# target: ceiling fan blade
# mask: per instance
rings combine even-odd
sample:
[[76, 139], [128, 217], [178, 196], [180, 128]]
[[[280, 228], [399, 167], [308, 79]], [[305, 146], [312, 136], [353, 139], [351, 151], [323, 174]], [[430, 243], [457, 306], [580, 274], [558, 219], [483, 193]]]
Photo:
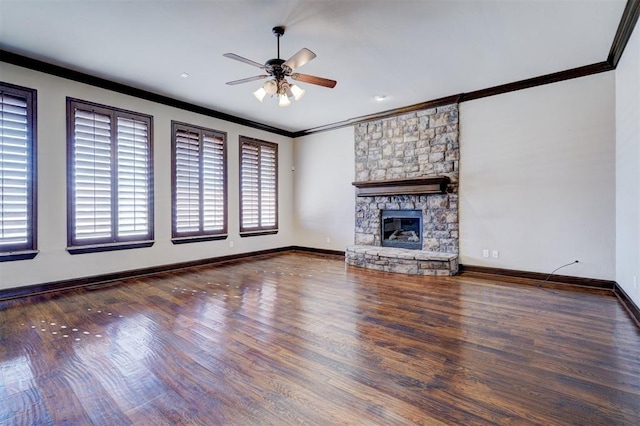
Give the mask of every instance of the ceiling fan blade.
[[290, 58], [282, 64], [294, 70], [310, 61], [316, 57], [316, 54], [307, 48], [303, 48], [300, 50]]
[[226, 53], [222, 55], [227, 58], [236, 60], [256, 67], [264, 69], [264, 65], [251, 60], [232, 53]]
[[258, 75], [260, 76], [256, 76], [237, 80], [232, 81], [225, 83], [228, 85], [235, 85], [263, 79], [270, 76], [266, 75]]
[[334, 88], [337, 83], [336, 81], [320, 77], [305, 74], [295, 73], [290, 75], [293, 80], [294, 80], [303, 82], [322, 86], [330, 88]]

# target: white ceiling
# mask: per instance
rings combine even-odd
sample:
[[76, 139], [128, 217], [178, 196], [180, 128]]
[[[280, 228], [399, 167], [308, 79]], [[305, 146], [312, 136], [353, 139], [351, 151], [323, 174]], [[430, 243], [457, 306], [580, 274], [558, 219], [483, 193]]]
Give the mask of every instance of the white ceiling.
[[[300, 131], [366, 115], [604, 61], [608, 55], [626, 0], [419, 1], [399, 0], [294, 0], [126, 1], [108, 0], [60, 1], [0, 0], [0, 48], [289, 131]], [[250, 94], [260, 86], [260, 81], [230, 87], [224, 82], [262, 74], [262, 70], [221, 56], [228, 51], [261, 63], [276, 56], [276, 40], [271, 31], [277, 24], [287, 27], [281, 42], [281, 56], [284, 60], [305, 46], [318, 55], [298, 71], [339, 81], [334, 89], [299, 83], [307, 92], [303, 99], [284, 109], [273, 98], [260, 103]], [[382, 103], [373, 99], [378, 93], [388, 96]], [[191, 76], [181, 78], [183, 71]]]

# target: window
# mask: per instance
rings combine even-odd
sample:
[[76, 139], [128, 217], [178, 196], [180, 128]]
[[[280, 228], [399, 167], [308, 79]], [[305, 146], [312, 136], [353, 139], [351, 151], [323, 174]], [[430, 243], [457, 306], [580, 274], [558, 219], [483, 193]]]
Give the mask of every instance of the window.
[[172, 235], [174, 243], [201, 241], [226, 238], [227, 230], [226, 152], [226, 133], [181, 123], [172, 122], [172, 182], [173, 188], [172, 197]]
[[36, 91], [0, 82], [0, 261], [30, 259], [36, 256], [36, 169]]
[[147, 247], [153, 245], [153, 185], [152, 162], [152, 116], [145, 115], [73, 99], [67, 98], [68, 146], [68, 250], [71, 254], [139, 247]]
[[278, 228], [277, 183], [278, 145], [240, 136], [240, 236], [262, 235], [276, 233]]

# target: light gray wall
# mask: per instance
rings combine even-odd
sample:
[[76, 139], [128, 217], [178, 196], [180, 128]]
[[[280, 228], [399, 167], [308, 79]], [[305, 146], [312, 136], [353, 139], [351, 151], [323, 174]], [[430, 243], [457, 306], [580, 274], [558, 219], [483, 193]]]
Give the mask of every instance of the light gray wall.
[[634, 301], [640, 307], [640, 31], [637, 24], [635, 29], [616, 70], [616, 261], [616, 281]]
[[[460, 111], [461, 127], [460, 226], [461, 264], [467, 264], [548, 273], [562, 265], [578, 259], [580, 263], [561, 269], [558, 274], [610, 280], [615, 279], [615, 100], [615, 73], [609, 72], [462, 103]], [[499, 258], [483, 258], [483, 249], [499, 250]]]
[[344, 251], [345, 247], [354, 243], [354, 234], [355, 190], [351, 183], [354, 181], [354, 132], [352, 126], [341, 129], [314, 134], [296, 140], [294, 160], [295, 166], [294, 178], [295, 222], [296, 245], [307, 247]]
[[[39, 255], [34, 260], [0, 263], [0, 289], [18, 286], [292, 245], [341, 250], [354, 241], [354, 136], [352, 127], [291, 139], [1, 63], [0, 69], [3, 81], [38, 89], [39, 153], [38, 157]], [[614, 135], [615, 130], [614, 73], [605, 73], [461, 104], [460, 118], [461, 134], [461, 263], [549, 273], [556, 266], [577, 259], [582, 263], [561, 270], [562, 274], [625, 281], [621, 276], [628, 262], [615, 266], [615, 237], [616, 233]], [[150, 248], [70, 256], [66, 251], [66, 156], [65, 97], [70, 96], [154, 115], [155, 215], [156, 244]], [[229, 149], [229, 240], [173, 246], [170, 241], [171, 217], [170, 198], [170, 123], [173, 119], [228, 132]], [[239, 239], [238, 232], [238, 138], [239, 134], [276, 142], [280, 144], [280, 231], [279, 235]], [[500, 250], [500, 259], [482, 259], [482, 248]], [[638, 173], [638, 132], [635, 128], [635, 165], [629, 173]], [[624, 147], [618, 126], [618, 148]], [[504, 196], [496, 198], [497, 189], [504, 191]], [[627, 231], [618, 224], [618, 235]], [[637, 187], [633, 202], [638, 207]], [[636, 248], [635, 274], [639, 265]], [[621, 64], [629, 60], [627, 51]]]
[[[615, 271], [614, 73], [605, 73], [464, 103], [460, 107], [461, 154], [460, 167], [460, 247], [461, 263], [546, 273], [563, 264], [577, 259], [581, 263], [559, 270], [565, 275], [614, 280]], [[341, 129], [295, 139], [296, 182], [296, 245], [339, 250], [353, 243], [354, 227], [353, 212], [354, 194], [350, 183], [353, 178], [354, 137], [351, 130]], [[499, 259], [484, 259], [482, 253], [483, 248], [499, 250]], [[330, 235], [333, 239], [330, 245], [325, 238]]]
[[[35, 259], [0, 263], [0, 289], [129, 270], [293, 245], [293, 182], [291, 168], [293, 164], [293, 139], [113, 92], [78, 83], [0, 62], [1, 81], [36, 89], [38, 97], [38, 247], [40, 252]], [[153, 115], [154, 122], [155, 244], [149, 248], [71, 255], [66, 250], [66, 96]], [[228, 154], [228, 176], [229, 236], [228, 240], [172, 245], [171, 240], [171, 175], [170, 128], [171, 119], [227, 132]], [[280, 232], [275, 235], [240, 238], [238, 233], [239, 225], [239, 174], [238, 143], [239, 134], [279, 143], [279, 218]], [[235, 247], [229, 247], [232, 240]]]

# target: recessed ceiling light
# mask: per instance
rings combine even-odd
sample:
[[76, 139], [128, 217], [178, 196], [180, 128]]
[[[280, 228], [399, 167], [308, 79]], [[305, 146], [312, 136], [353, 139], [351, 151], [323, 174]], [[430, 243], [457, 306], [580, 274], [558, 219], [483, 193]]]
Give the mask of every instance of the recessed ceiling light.
[[180, 77], [185, 78], [189, 77], [189, 74], [185, 72], [184, 72], [180, 74]]
[[377, 95], [373, 97], [375, 98], [374, 99], [379, 102], [383, 101], [388, 97], [385, 95]]

